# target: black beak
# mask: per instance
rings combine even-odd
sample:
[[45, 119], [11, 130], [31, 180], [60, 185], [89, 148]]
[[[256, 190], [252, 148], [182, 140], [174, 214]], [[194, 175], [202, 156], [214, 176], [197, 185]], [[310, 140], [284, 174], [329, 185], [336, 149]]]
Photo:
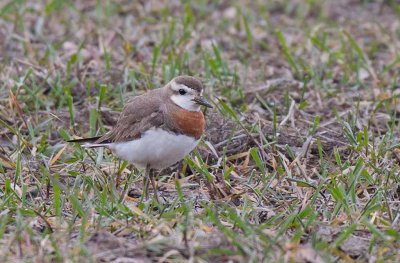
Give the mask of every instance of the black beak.
[[198, 96], [194, 98], [193, 101], [200, 105], [210, 108], [214, 108], [213, 107], [206, 99], [205, 101], [205, 98], [201, 96]]

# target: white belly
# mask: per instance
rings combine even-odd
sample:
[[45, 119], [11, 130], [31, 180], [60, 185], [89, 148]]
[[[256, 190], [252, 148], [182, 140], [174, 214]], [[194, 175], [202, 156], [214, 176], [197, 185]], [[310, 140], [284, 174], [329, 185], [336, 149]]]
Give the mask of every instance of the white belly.
[[184, 135], [179, 135], [165, 131], [161, 129], [153, 129], [144, 133], [140, 139], [125, 142], [109, 144], [109, 148], [119, 157], [128, 161], [136, 166], [143, 168], [148, 164], [153, 168], [162, 169], [170, 166], [181, 160], [195, 148], [200, 141], [195, 139], [195, 138]]

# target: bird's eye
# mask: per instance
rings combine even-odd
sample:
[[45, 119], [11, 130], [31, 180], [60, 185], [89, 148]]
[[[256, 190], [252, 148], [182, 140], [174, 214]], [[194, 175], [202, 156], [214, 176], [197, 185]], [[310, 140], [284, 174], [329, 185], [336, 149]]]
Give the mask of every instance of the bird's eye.
[[187, 92], [183, 89], [179, 89], [179, 91], [178, 91], [180, 95], [185, 95]]

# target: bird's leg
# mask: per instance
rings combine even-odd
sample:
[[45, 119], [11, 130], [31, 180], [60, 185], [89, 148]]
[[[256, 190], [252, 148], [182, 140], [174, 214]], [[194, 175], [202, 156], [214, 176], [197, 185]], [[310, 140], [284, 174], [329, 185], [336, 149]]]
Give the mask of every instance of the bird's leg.
[[149, 193], [148, 189], [149, 183], [150, 165], [148, 164], [147, 163], [145, 170], [144, 178], [143, 179], [144, 191], [144, 195], [146, 198], [147, 200], [149, 197]]
[[158, 192], [154, 176], [154, 171], [150, 171], [149, 176], [150, 176], [150, 180], [153, 188], [154, 195], [156, 199], [157, 202], [159, 203], [158, 195], [157, 190]]

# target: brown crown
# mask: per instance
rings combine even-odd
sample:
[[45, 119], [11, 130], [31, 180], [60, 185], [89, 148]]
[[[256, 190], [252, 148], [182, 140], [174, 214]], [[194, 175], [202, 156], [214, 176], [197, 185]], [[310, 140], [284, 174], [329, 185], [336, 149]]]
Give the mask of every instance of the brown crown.
[[189, 76], [179, 76], [174, 79], [177, 84], [181, 84], [186, 86], [190, 88], [199, 92], [200, 92], [203, 90], [203, 86], [201, 82], [197, 79], [193, 77]]

